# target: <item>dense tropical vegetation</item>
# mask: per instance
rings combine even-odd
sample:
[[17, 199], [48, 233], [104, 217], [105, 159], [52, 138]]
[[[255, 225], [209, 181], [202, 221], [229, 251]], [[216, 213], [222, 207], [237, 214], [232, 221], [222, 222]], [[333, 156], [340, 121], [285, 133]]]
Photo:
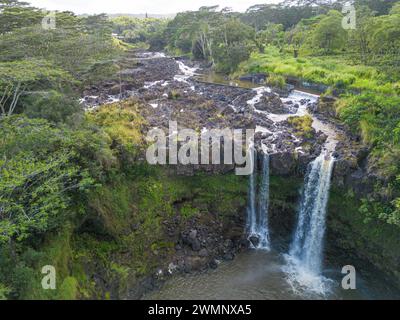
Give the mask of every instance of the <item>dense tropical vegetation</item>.
[[[109, 259], [117, 250], [131, 249], [133, 255], [123, 258], [139, 275], [144, 274], [154, 266], [154, 255], [158, 252], [168, 253], [173, 244], [165, 242], [157, 231], [161, 227], [162, 219], [170, 214], [172, 203], [186, 197], [188, 182], [157, 179], [163, 174], [136, 161], [144, 142], [140, 132], [144, 121], [138, 113], [139, 103], [133, 100], [126, 101], [122, 110], [118, 105], [110, 105], [95, 114], [86, 114], [79, 102], [82, 90], [90, 85], [114, 76], [119, 69], [118, 60], [127, 48], [148, 46], [155, 50], [165, 50], [174, 55], [185, 55], [207, 62], [218, 71], [233, 77], [247, 73], [266, 72], [271, 83], [281, 87], [287, 78], [294, 77], [327, 86], [326, 95], [337, 95], [337, 118], [366, 145], [373, 156], [371, 165], [379, 179], [372, 199], [363, 199], [359, 211], [366, 220], [378, 220], [400, 227], [400, 2], [388, 0], [355, 0], [357, 27], [353, 29], [342, 29], [343, 14], [341, 1], [287, 1], [280, 5], [257, 5], [242, 13], [233, 12], [228, 8], [204, 7], [194, 12], [184, 12], [169, 20], [121, 17], [110, 19], [105, 15], [78, 16], [71, 12], [58, 12], [56, 29], [44, 29], [41, 24], [47, 13], [18, 0], [0, 0], [0, 298], [89, 298], [97, 295], [92, 281], [86, 277], [87, 259], [98, 259], [109, 271], [111, 277], [127, 278], [127, 269]], [[215, 196], [211, 198], [200, 193], [205, 203], [221, 205], [221, 211], [228, 214], [235, 188], [242, 185], [233, 177], [224, 192], [218, 191], [218, 176], [209, 180], [198, 178], [197, 183], [213, 190]], [[55, 260], [62, 275], [60, 289], [53, 293], [40, 290], [38, 267]], [[104, 223], [99, 237], [92, 236], [84, 227], [93, 212], [101, 212]], [[123, 225], [138, 225], [135, 234], [129, 234]], [[140, 204], [141, 211], [130, 206], [132, 202]], [[188, 216], [194, 209], [185, 206]], [[128, 192], [129, 188], [136, 191], [134, 197]]]

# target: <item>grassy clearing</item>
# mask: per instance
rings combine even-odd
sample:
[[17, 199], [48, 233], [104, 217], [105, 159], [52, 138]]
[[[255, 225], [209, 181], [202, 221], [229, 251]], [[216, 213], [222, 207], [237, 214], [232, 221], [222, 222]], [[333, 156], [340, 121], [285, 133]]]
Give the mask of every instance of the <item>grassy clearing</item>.
[[280, 53], [278, 48], [269, 46], [266, 50], [264, 54], [257, 53], [253, 53], [249, 60], [241, 64], [239, 71], [235, 74], [236, 76], [245, 73], [253, 73], [264, 72], [276, 75], [280, 75], [301, 78], [309, 82], [326, 85], [334, 88], [360, 91], [365, 90], [386, 94], [399, 94], [400, 81], [394, 82], [390, 82], [384, 74], [380, 73], [378, 69], [374, 67], [357, 64], [341, 56], [333, 56], [315, 57], [311, 56], [295, 58], [290, 53]]

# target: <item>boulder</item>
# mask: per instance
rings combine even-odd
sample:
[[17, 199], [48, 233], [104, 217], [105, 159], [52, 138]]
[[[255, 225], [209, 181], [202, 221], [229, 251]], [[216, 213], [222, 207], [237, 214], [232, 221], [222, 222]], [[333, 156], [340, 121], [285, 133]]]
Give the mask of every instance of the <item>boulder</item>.
[[185, 258], [185, 271], [186, 273], [190, 273], [194, 272], [199, 271], [205, 267], [207, 266], [206, 260], [204, 258], [193, 256], [195, 257], [190, 256]]
[[265, 111], [276, 114], [283, 114], [288, 113], [287, 109], [282, 102], [282, 101], [278, 95], [267, 93], [269, 94], [264, 94], [260, 99], [260, 100], [255, 106], [256, 109], [261, 111]]
[[248, 239], [249, 241], [253, 247], [257, 247], [259, 245], [260, 241], [259, 237], [255, 236], [252, 236]]
[[202, 257], [208, 257], [209, 253], [208, 253], [207, 249], [201, 249], [199, 253], [199, 256]]

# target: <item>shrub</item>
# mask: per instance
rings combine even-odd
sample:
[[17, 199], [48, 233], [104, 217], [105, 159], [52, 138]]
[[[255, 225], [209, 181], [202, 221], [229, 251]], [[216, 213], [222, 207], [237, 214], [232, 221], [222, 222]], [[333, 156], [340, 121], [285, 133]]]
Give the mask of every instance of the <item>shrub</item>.
[[274, 74], [270, 74], [267, 80], [267, 82], [270, 86], [280, 88], [284, 88], [286, 84], [286, 81], [284, 77], [280, 75]]
[[311, 116], [307, 115], [306, 116], [300, 117], [289, 117], [288, 120], [289, 125], [291, 125], [295, 130], [295, 134], [306, 138], [312, 138], [313, 136], [314, 130], [312, 126], [313, 122], [313, 120]]

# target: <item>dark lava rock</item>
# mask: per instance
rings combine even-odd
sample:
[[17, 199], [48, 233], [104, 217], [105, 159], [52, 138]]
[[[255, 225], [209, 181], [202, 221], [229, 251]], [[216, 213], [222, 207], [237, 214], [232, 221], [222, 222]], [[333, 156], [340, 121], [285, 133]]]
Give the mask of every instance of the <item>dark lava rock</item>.
[[204, 258], [198, 257], [190, 257], [190, 256], [185, 258], [185, 272], [190, 273], [192, 272], [199, 271], [207, 266], [206, 260]]
[[197, 252], [201, 250], [201, 244], [198, 238], [197, 237], [197, 230], [191, 230], [188, 235], [182, 235], [182, 239], [184, 244], [188, 245], [192, 250]]
[[226, 261], [230, 261], [234, 260], [234, 254], [230, 252], [229, 252], [227, 253], [223, 256], [224, 261], [225, 260]]
[[268, 76], [264, 73], [253, 73], [255, 74], [250, 74], [242, 76], [238, 79], [241, 81], [248, 81], [254, 83], [260, 83], [258, 84], [264, 83], [267, 77]]
[[214, 258], [211, 262], [210, 260], [209, 267], [212, 269], [217, 269], [218, 267], [218, 263]]
[[199, 256], [202, 257], [208, 257], [209, 253], [208, 253], [207, 249], [201, 249], [199, 253]]
[[256, 109], [261, 111], [265, 111], [276, 114], [284, 114], [289, 113], [288, 109], [283, 103], [279, 96], [275, 94], [267, 93], [262, 96], [259, 103], [255, 104]]
[[252, 235], [249, 239], [250, 243], [255, 247], [257, 247], [259, 245], [260, 241], [259, 237], [253, 236]]
[[280, 153], [272, 155], [271, 158], [271, 171], [274, 174], [278, 175], [287, 176], [293, 173], [296, 167], [296, 163], [295, 154], [288, 152], [283, 152], [285, 153]]

